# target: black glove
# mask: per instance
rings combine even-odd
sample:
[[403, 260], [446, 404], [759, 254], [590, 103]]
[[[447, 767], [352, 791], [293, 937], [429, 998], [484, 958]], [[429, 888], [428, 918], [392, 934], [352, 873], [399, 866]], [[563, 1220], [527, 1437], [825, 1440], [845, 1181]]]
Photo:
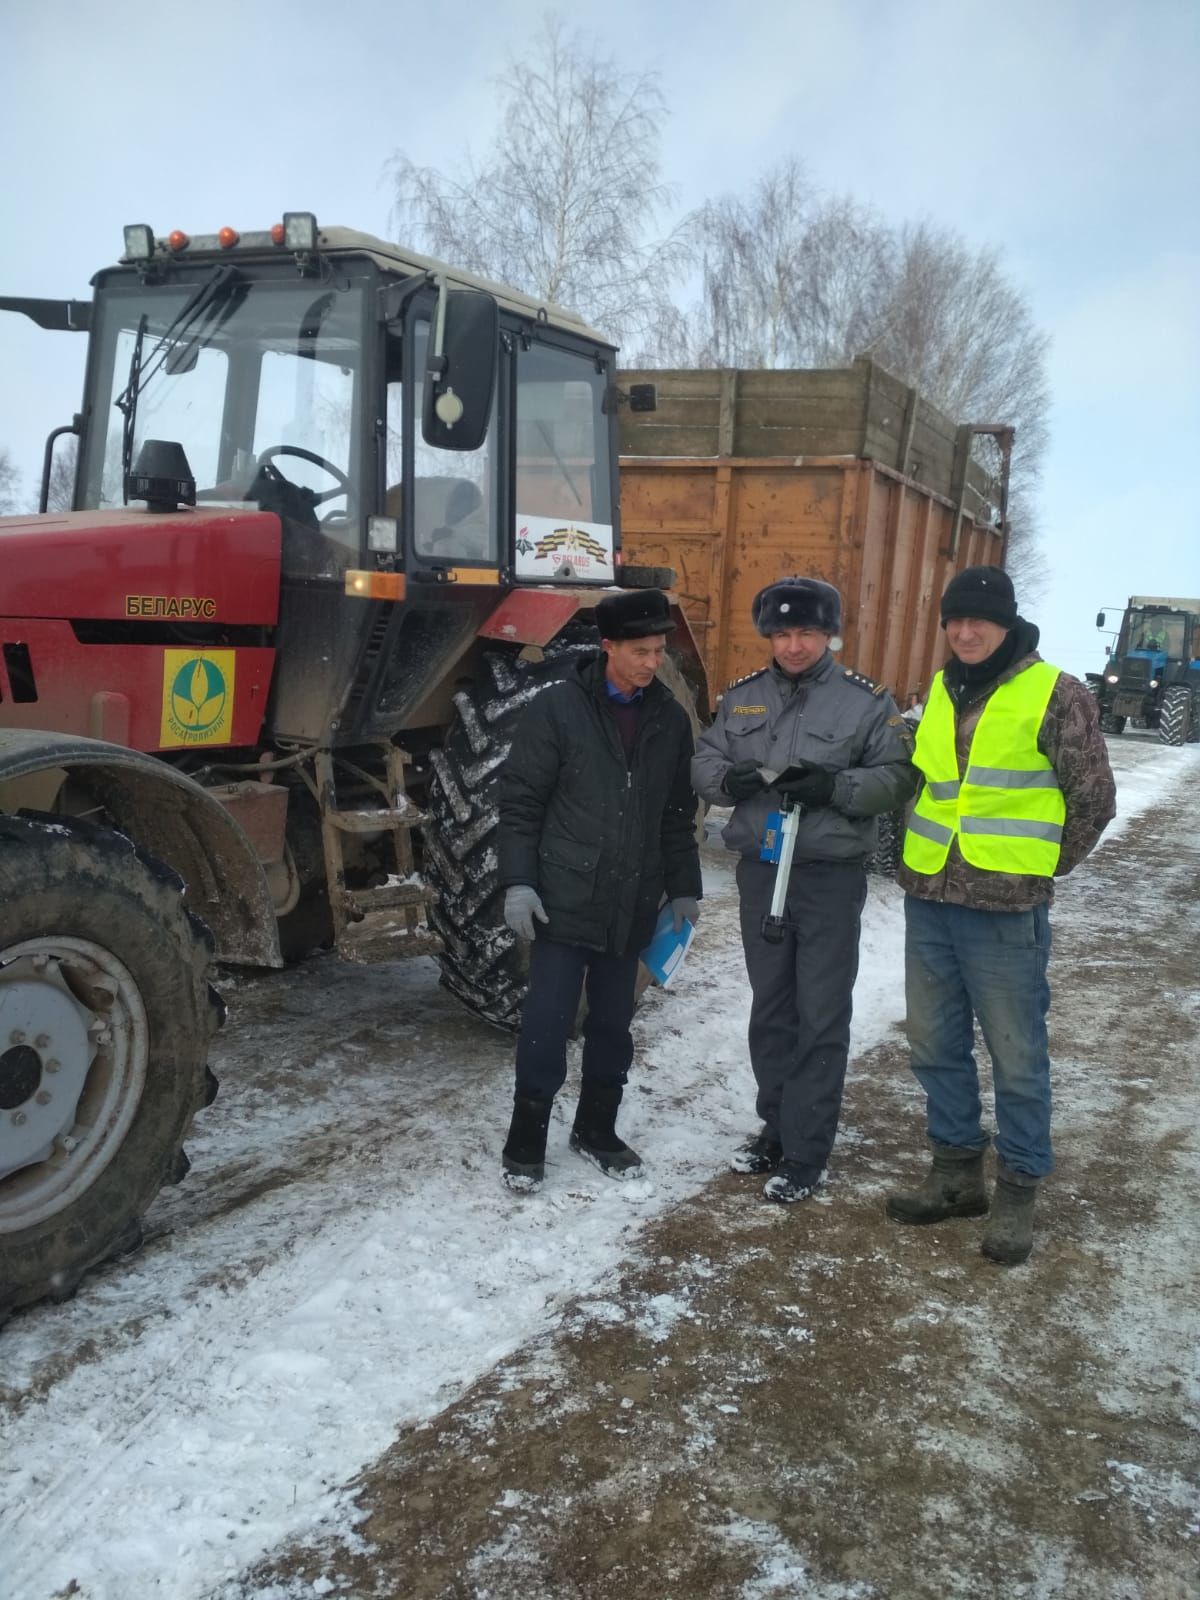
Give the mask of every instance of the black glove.
[[723, 791], [736, 802], [747, 800], [762, 792], [767, 785], [757, 762], [753, 760], [744, 760], [736, 763], [728, 769], [723, 778], [721, 786]]
[[805, 765], [802, 772], [776, 784], [777, 791], [782, 795], [811, 809], [827, 806], [831, 801], [836, 776], [824, 769]]

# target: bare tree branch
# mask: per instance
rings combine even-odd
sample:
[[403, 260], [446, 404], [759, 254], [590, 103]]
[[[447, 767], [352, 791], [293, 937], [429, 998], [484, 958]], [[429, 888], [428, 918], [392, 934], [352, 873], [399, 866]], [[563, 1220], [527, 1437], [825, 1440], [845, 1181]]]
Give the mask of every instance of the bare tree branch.
[[571, 306], [623, 344], [657, 322], [666, 310], [668, 285], [687, 261], [687, 240], [683, 227], [660, 233], [656, 224], [673, 197], [661, 177], [658, 148], [666, 107], [655, 75], [623, 73], [578, 35], [567, 35], [558, 19], [550, 15], [530, 58], [512, 61], [498, 81], [500, 132], [481, 159], [467, 155], [455, 173], [417, 166], [401, 151], [388, 164], [394, 186], [393, 227], [430, 253], [543, 298]]
[[0, 448], [0, 516], [17, 512], [20, 490], [20, 476], [13, 463], [10, 452], [4, 448]]
[[[972, 250], [958, 235], [926, 222], [894, 229], [853, 199], [820, 197], [797, 161], [787, 160], [764, 174], [747, 194], [710, 201], [691, 220], [693, 244], [700, 264], [700, 299], [689, 308], [665, 314], [643, 345], [644, 363], [681, 366], [798, 367], [843, 366], [866, 353], [956, 420], [1013, 422], [1017, 429], [1010, 501], [1010, 565], [1026, 589], [1045, 582], [1045, 563], [1038, 554], [1030, 507], [1047, 441], [1046, 337], [1037, 330], [1027, 301], [1005, 274], [995, 249]], [[976, 448], [986, 466], [989, 444], [981, 437]]]

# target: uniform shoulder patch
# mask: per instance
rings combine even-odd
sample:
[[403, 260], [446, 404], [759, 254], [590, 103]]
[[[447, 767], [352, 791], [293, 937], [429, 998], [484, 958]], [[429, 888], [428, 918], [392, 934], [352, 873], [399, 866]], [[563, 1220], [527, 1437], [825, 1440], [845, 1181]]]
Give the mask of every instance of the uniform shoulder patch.
[[725, 692], [763, 676], [770, 668], [764, 667], [757, 670], [732, 681], [726, 685]]
[[882, 696], [887, 692], [886, 685], [877, 683], [854, 669], [847, 667], [843, 670], [843, 678], [876, 696]]

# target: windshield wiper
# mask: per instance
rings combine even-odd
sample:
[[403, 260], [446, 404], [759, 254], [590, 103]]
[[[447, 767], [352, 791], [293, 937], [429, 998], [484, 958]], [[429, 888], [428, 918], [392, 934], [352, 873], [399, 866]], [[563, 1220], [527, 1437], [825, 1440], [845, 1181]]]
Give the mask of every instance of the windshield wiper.
[[226, 264], [216, 268], [211, 276], [195, 290], [160, 337], [143, 362], [142, 352], [149, 314], [143, 313], [139, 321], [125, 389], [113, 402], [123, 415], [122, 462], [122, 484], [124, 500], [128, 504], [128, 479], [131, 472], [137, 401], [150, 379], [171, 360], [170, 370], [182, 370], [205, 334], [209, 314], [230, 295], [242, 276], [234, 266]]

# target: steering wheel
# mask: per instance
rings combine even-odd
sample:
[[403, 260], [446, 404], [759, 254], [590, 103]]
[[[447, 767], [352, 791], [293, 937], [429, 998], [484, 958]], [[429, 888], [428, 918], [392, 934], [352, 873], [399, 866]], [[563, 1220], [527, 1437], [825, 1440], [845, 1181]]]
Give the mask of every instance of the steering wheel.
[[349, 477], [335, 465], [323, 457], [302, 447], [283, 444], [265, 448], [257, 458], [256, 465], [277, 474], [278, 470], [271, 465], [275, 457], [282, 455], [296, 456], [323, 469], [337, 480], [337, 486], [319, 493], [311, 490], [306, 491], [311, 497], [311, 502], [314, 506], [343, 493], [350, 499], [352, 494], [352, 487]]

